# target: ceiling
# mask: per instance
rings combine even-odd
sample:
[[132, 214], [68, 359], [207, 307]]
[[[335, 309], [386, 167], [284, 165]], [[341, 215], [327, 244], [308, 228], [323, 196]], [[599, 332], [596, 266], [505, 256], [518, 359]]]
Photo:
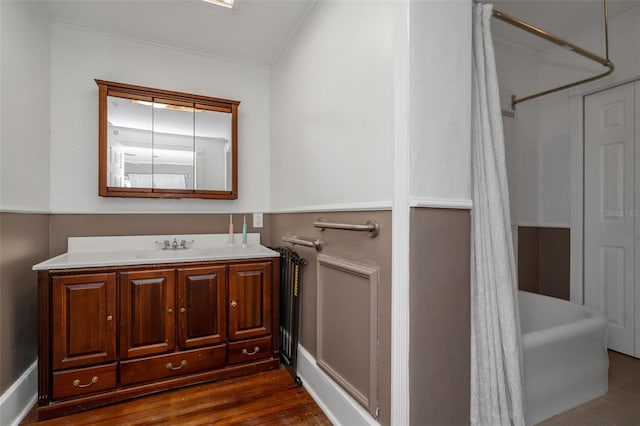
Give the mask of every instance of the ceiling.
[[[237, 0], [233, 10], [196, 0], [44, 0], [47, 12], [53, 21], [91, 28], [100, 31], [117, 34], [139, 40], [268, 67], [274, 63], [282, 50], [318, 0]], [[602, 23], [602, 1], [595, 0], [481, 0], [485, 2], [492, 2], [497, 9], [528, 22], [562, 38], [572, 40]], [[500, 21], [492, 20], [494, 38], [541, 52], [551, 48], [550, 43]], [[640, 6], [640, 0], [609, 0], [609, 16], [611, 20]]]
[[52, 21], [74, 25], [172, 47], [254, 64], [267, 67], [271, 65], [312, 8], [317, 0], [236, 0], [236, 5], [231, 9], [196, 0], [44, 0], [46, 11]]
[[[573, 41], [590, 30], [603, 24], [603, 2], [598, 0], [483, 0], [484, 3], [494, 3], [494, 8], [542, 29], [568, 41]], [[554, 46], [549, 42], [495, 19], [491, 22], [494, 38], [517, 46], [521, 46], [538, 52], [542, 52]], [[610, 0], [608, 3], [609, 21], [640, 7], [640, 0]]]

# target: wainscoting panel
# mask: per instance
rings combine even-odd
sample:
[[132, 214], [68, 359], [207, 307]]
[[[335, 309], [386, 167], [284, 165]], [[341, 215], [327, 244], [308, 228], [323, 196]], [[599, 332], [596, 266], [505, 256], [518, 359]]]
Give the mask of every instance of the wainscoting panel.
[[317, 362], [319, 366], [354, 398], [375, 416], [377, 405], [378, 323], [378, 295], [379, 275], [378, 268], [331, 256], [320, 254], [317, 258], [318, 283]]
[[[318, 303], [319, 286], [317, 281], [318, 275], [318, 267], [317, 256], [324, 255], [346, 259], [366, 265], [374, 265], [379, 268], [378, 309], [377, 388], [379, 408], [378, 415], [375, 419], [380, 425], [387, 426], [391, 424], [391, 263], [392, 214], [388, 211], [317, 212], [304, 213], [270, 214], [271, 234], [270, 246], [291, 246], [282, 242], [281, 237], [294, 234], [305, 239], [319, 239], [324, 241], [324, 248], [319, 254], [315, 249], [302, 246], [291, 247], [309, 262], [302, 270], [300, 325], [300, 344], [308, 351], [317, 370], [322, 372], [324, 377], [342, 390], [343, 388], [339, 385], [317, 365]], [[369, 237], [366, 233], [329, 229], [323, 231], [311, 225], [320, 218], [328, 222], [361, 224], [373, 218], [380, 223], [380, 232], [376, 238]], [[332, 411], [334, 398], [325, 399], [325, 403]], [[365, 412], [369, 412], [368, 407], [364, 407], [352, 398], [355, 404]], [[347, 421], [341, 423], [346, 425], [365, 424], [361, 422]]]

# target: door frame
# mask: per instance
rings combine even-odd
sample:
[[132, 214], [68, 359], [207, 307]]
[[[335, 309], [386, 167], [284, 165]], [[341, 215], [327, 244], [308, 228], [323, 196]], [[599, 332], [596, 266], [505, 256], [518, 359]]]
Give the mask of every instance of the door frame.
[[615, 73], [605, 79], [582, 86], [569, 91], [570, 111], [570, 188], [571, 194], [570, 243], [570, 300], [575, 303], [584, 304], [584, 171], [584, 97], [613, 87], [640, 80], [640, 66], [625, 72]]

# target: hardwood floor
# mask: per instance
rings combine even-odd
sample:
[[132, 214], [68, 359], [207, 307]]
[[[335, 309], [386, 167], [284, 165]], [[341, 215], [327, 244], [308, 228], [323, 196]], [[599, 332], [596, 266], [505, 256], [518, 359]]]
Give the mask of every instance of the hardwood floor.
[[273, 371], [165, 392], [75, 414], [36, 423], [35, 407], [20, 425], [56, 426], [61, 425], [177, 425], [183, 426], [202, 425], [332, 425], [303, 387], [297, 387], [287, 370], [281, 368]]

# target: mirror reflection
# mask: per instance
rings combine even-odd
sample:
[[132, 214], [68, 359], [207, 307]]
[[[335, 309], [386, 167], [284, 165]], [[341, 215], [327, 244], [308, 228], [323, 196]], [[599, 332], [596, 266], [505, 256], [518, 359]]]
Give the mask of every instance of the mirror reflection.
[[232, 177], [232, 167], [231, 124], [231, 114], [207, 110], [203, 110], [195, 115], [195, 181], [196, 189], [212, 189], [223, 188], [229, 190]]
[[173, 98], [165, 99], [160, 96], [147, 96], [145, 92], [138, 96], [113, 90], [106, 97], [106, 177], [106, 189], [101, 191], [101, 195], [114, 196], [146, 196], [172, 196], [176, 197], [206, 195], [202, 198], [236, 198], [235, 180], [237, 175], [234, 171], [235, 157], [234, 139], [237, 125], [234, 120], [238, 103], [226, 105], [220, 102], [200, 103], [198, 99], [185, 101]]

